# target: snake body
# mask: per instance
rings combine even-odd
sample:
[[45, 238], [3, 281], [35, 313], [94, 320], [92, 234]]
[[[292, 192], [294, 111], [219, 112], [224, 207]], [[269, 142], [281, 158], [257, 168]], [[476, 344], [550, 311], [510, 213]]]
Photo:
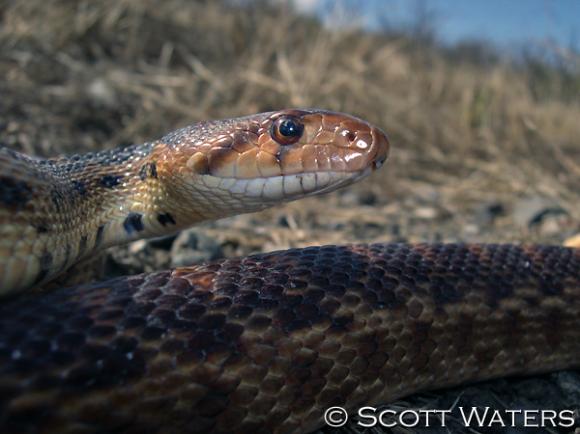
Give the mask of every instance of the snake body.
[[[418, 244], [376, 244], [368, 245], [314, 247], [262, 254], [45, 292], [22, 294], [0, 303], [0, 431], [24, 433], [181, 432], [307, 432], [322, 426], [324, 410], [339, 405], [352, 412], [361, 406], [387, 402], [418, 391], [509, 375], [530, 374], [580, 366], [580, 250], [553, 246]], [[175, 228], [218, 215], [252, 210], [355, 181], [385, 160], [388, 143], [381, 131], [349, 116], [309, 110], [278, 112], [184, 129], [153, 144], [72, 160], [45, 163], [5, 151], [3, 157], [13, 176], [0, 197], [16, 218], [3, 217], [3, 233], [13, 256], [0, 255], [5, 293], [16, 294], [63, 271], [73, 261], [86, 257], [77, 246], [83, 232], [88, 252], [138, 236], [159, 234], [172, 218]], [[73, 223], [43, 215], [35, 200], [60, 217], [67, 206], [88, 209]], [[79, 179], [90, 192], [87, 198], [62, 196], [51, 202], [50, 191], [73, 187]], [[258, 188], [248, 187], [259, 172], [260, 177], [283, 176], [278, 190], [264, 180]], [[296, 141], [266, 152], [278, 140], [276, 124]], [[310, 180], [293, 175], [327, 173], [334, 163], [336, 168], [307, 190]], [[51, 232], [63, 234], [60, 243], [72, 246], [58, 254]], [[290, 115], [304, 130], [278, 125]], [[15, 243], [14, 227], [19, 227], [21, 238], [39, 250]], [[254, 141], [249, 145], [238, 140], [240, 132], [252, 132]], [[320, 156], [304, 163], [315, 147], [326, 147]], [[49, 251], [53, 257], [49, 267], [38, 258]], [[250, 163], [265, 158], [277, 167], [262, 166]], [[102, 181], [107, 175], [123, 177], [116, 183]], [[247, 180], [243, 189], [234, 187], [236, 179]], [[227, 182], [210, 179], [226, 172]], [[204, 203], [196, 207], [187, 194]], [[256, 147], [249, 159], [242, 156]], [[317, 165], [305, 171], [304, 164]], [[26, 285], [13, 276], [20, 274]]]

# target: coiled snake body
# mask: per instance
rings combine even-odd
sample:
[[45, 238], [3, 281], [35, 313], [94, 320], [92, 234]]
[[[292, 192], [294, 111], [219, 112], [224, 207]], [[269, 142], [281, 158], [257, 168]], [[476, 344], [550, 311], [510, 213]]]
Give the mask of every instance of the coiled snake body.
[[0, 191], [0, 277], [3, 292], [12, 296], [0, 304], [0, 432], [307, 432], [321, 426], [324, 409], [337, 405], [352, 411], [361, 405], [383, 403], [417, 391], [506, 375], [535, 373], [580, 366], [580, 250], [551, 246], [387, 244], [315, 247], [274, 252], [41, 293], [17, 294], [58, 276], [72, 264], [109, 245], [176, 230], [202, 220], [251, 211], [351, 183], [383, 164], [389, 144], [381, 131], [347, 115], [311, 110], [289, 110], [196, 125], [169, 135], [153, 144], [63, 160], [38, 160], [0, 149], [2, 176]]

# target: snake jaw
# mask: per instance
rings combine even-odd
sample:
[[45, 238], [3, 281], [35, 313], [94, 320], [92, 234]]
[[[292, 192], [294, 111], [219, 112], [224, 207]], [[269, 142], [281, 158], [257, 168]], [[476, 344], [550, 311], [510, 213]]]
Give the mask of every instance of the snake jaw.
[[250, 212], [267, 207], [271, 205], [317, 194], [327, 193], [341, 187], [352, 183], [372, 173], [370, 168], [359, 173], [329, 172], [307, 173], [266, 177], [259, 177], [252, 179], [226, 178], [220, 178], [209, 175], [202, 176], [196, 190], [202, 195], [210, 195], [222, 202], [227, 202], [231, 199], [237, 199], [233, 209], [238, 212]]

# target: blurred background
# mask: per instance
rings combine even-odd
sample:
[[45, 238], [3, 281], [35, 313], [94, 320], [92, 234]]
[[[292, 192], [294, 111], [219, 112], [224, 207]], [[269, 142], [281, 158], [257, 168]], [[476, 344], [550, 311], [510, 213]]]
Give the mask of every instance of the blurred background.
[[[177, 237], [136, 243], [109, 253], [108, 275], [135, 273], [222, 257], [304, 245], [364, 241], [461, 241], [561, 243], [580, 231], [580, 2], [573, 0], [486, 1], [320, 0], [271, 1], [231, 0], [80, 0], [0, 0], [0, 143], [28, 153], [44, 156], [85, 152], [156, 139], [170, 130], [202, 119], [230, 117], [292, 106], [317, 107], [351, 113], [378, 125], [389, 134], [393, 146], [390, 161], [380, 172], [351, 188], [259, 213], [204, 224]], [[552, 408], [580, 405], [580, 378], [576, 372], [517, 383], [493, 382], [489, 393], [476, 388], [473, 396], [493, 399], [498, 387], [507, 406], [515, 398], [518, 405], [541, 405], [533, 399], [547, 399]], [[431, 396], [433, 408], [447, 408], [458, 398], [456, 394]]]

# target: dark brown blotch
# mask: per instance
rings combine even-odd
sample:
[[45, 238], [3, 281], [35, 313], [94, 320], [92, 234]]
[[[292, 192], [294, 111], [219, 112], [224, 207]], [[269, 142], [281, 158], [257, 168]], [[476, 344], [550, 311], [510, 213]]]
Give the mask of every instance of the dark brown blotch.
[[86, 186], [84, 182], [79, 180], [74, 180], [73, 182], [72, 180], [73, 190], [78, 193], [79, 196], [84, 196], [87, 194], [87, 190]]
[[103, 239], [104, 229], [104, 225], [98, 226], [95, 238], [95, 248], [99, 247], [101, 244]]
[[199, 327], [203, 329], [222, 329], [226, 321], [226, 318], [224, 314], [206, 314], [199, 319]]
[[160, 327], [152, 326], [148, 326], [146, 327], [145, 327], [141, 334], [141, 338], [144, 340], [150, 340], [152, 341], [160, 339], [164, 334], [166, 331], [166, 329]]
[[35, 285], [43, 281], [48, 275], [52, 266], [53, 262], [53, 257], [51, 253], [45, 251], [39, 260], [39, 266], [40, 270], [36, 278], [34, 283]]
[[161, 352], [172, 354], [176, 354], [182, 352], [185, 348], [185, 344], [182, 340], [178, 339], [167, 339], [162, 345], [160, 349]]
[[331, 318], [331, 330], [336, 331], [348, 331], [349, 326], [353, 323], [353, 316], [351, 315], [340, 315], [342, 316], [338, 316]]
[[197, 413], [203, 417], [214, 417], [219, 414], [223, 412], [229, 405], [227, 396], [223, 395], [221, 396], [216, 394], [214, 395], [209, 395], [199, 401], [196, 405], [196, 409]]
[[132, 316], [127, 316], [122, 320], [120, 324], [121, 328], [127, 330], [139, 328], [145, 326], [146, 322], [145, 318], [141, 317], [142, 316], [130, 315]]
[[57, 211], [57, 212], [61, 212], [62, 206], [65, 202], [65, 198], [62, 192], [57, 188], [53, 188], [50, 193], [52, 203]]
[[32, 198], [33, 195], [32, 188], [24, 181], [14, 179], [7, 176], [0, 176], [0, 203], [13, 210], [22, 210]]
[[109, 175], [105, 175], [99, 180], [100, 185], [106, 188], [113, 188], [120, 184], [121, 180], [124, 177], [121, 175], [113, 175], [107, 174]]
[[144, 230], [144, 226], [142, 220], [142, 214], [133, 212], [130, 212], [124, 221], [123, 226], [125, 230], [129, 235], [135, 232], [139, 232]]
[[270, 325], [272, 321], [270, 317], [262, 315], [257, 315], [248, 319], [248, 323], [247, 321], [246, 327], [250, 330], [257, 331], [265, 331]]
[[65, 258], [60, 268], [60, 271], [64, 271], [69, 263], [71, 254], [71, 245], [68, 243], [66, 243], [65, 246]]
[[229, 318], [238, 320], [242, 320], [248, 318], [251, 314], [253, 310], [250, 306], [243, 305], [235, 303], [229, 311], [228, 316]]
[[174, 218], [170, 213], [166, 212], [167, 213], [158, 214], [157, 219], [159, 223], [163, 226], [167, 226], [169, 224], [176, 225], [176, 222]]
[[83, 254], [86, 249], [87, 245], [88, 238], [87, 235], [81, 235], [79, 242], [78, 254], [80, 255]]
[[46, 233], [49, 231], [49, 227], [47, 222], [43, 220], [41, 220], [33, 226], [38, 234]]
[[564, 286], [563, 286], [562, 282], [552, 278], [545, 278], [541, 280], [539, 290], [546, 296], [557, 296], [562, 294], [564, 290]]
[[87, 354], [88, 358], [86, 363], [72, 370], [66, 380], [72, 386], [90, 388], [99, 388], [108, 387], [128, 381], [143, 376], [145, 372], [145, 361], [143, 355], [138, 351], [128, 353], [112, 348], [107, 348], [97, 354]]
[[115, 334], [116, 330], [116, 328], [110, 325], [93, 325], [88, 331], [88, 336], [95, 338], [104, 338], [109, 337]]
[[146, 180], [149, 176], [149, 178], [157, 179], [158, 177], [156, 162], [149, 162], [142, 165], [139, 171], [139, 176], [142, 181]]

